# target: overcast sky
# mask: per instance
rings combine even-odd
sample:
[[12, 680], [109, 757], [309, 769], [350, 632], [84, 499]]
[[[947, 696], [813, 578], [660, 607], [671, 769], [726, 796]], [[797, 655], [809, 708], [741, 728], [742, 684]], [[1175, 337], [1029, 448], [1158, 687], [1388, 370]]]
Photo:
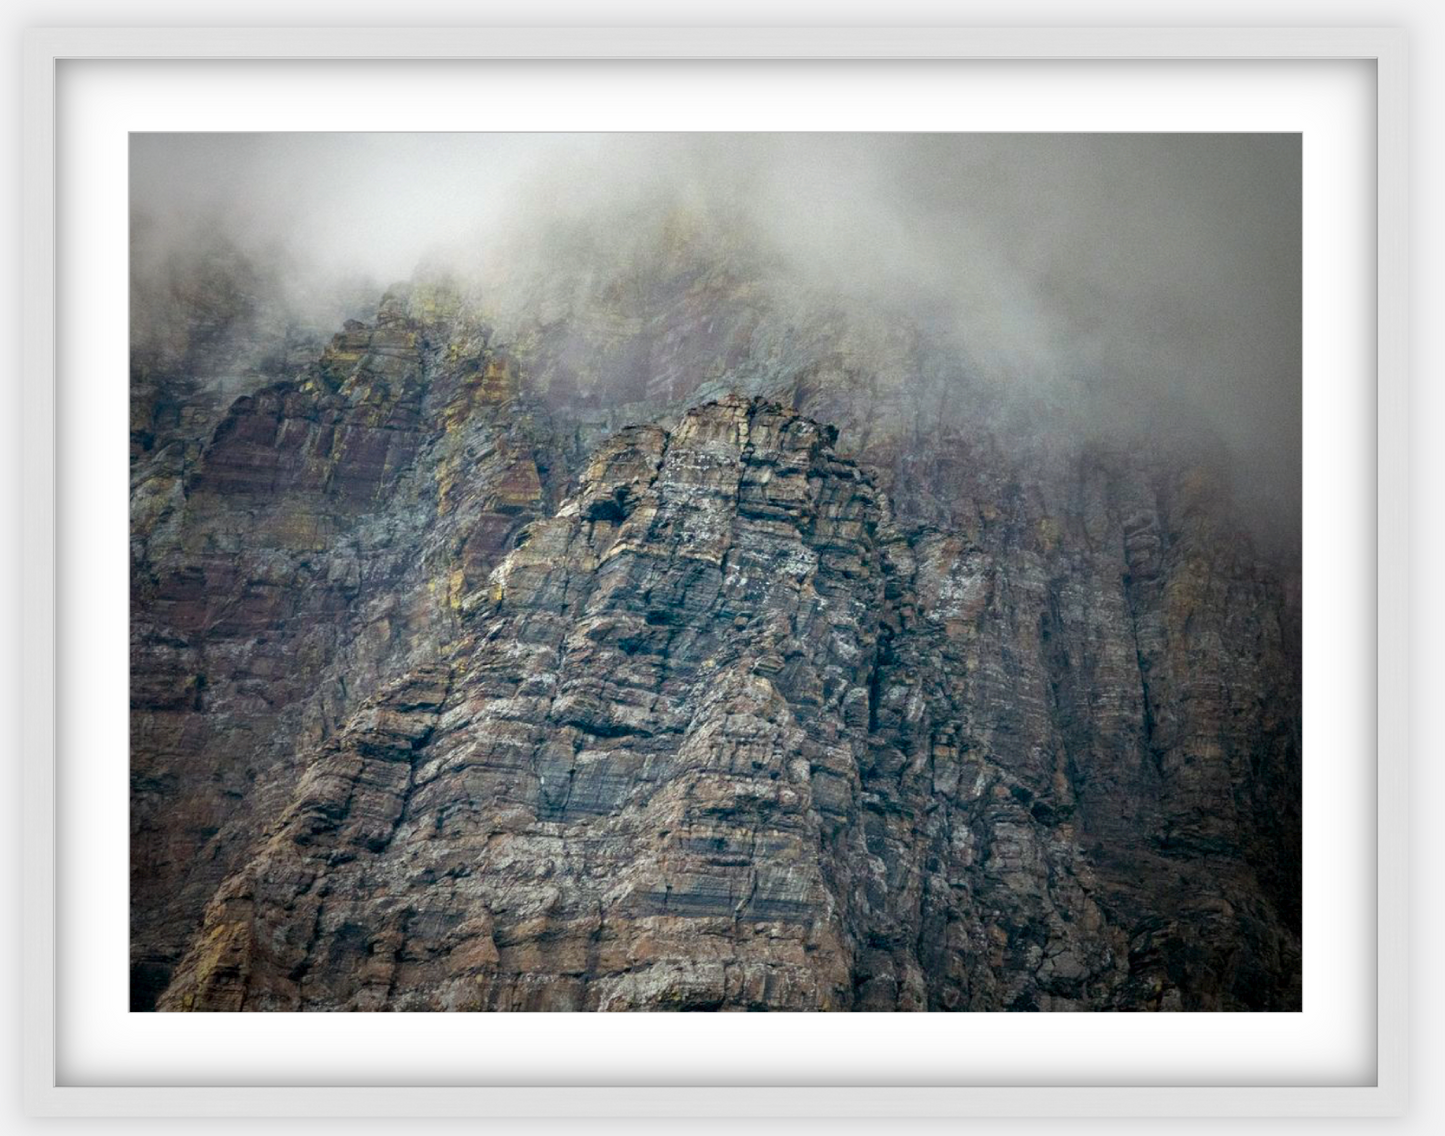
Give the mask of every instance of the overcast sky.
[[1022, 390], [1080, 378], [1118, 399], [1162, 392], [1228, 445], [1262, 496], [1286, 519], [1298, 507], [1300, 468], [1301, 149], [1298, 135], [816, 135], [234, 134], [132, 136], [131, 209], [155, 222], [137, 256], [155, 261], [186, 247], [201, 224], [256, 250], [284, 246], [297, 269], [320, 280], [360, 271], [387, 282], [409, 276], [420, 259], [441, 250], [463, 267], [485, 272], [486, 250], [558, 218], [599, 226], [657, 199], [736, 219], [812, 285], [906, 302], [947, 314], [977, 365]]

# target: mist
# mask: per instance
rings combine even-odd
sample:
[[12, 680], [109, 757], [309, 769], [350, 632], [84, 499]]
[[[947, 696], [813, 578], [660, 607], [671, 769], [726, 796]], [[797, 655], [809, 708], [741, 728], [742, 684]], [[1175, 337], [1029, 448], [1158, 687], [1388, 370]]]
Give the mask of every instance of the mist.
[[1301, 149], [1299, 135], [911, 135], [141, 134], [131, 140], [132, 303], [143, 316], [163, 306], [160, 274], [219, 241], [272, 268], [265, 280], [300, 317], [328, 325], [341, 317], [337, 298], [409, 278], [420, 266], [451, 272], [505, 301], [508, 284], [649, 255], [661, 219], [687, 215], [720, 252], [744, 246], [779, 292], [827, 296], [925, 321], [981, 381], [1105, 431], [1218, 438], [1251, 510], [1269, 527], [1297, 540], [1301, 430]]

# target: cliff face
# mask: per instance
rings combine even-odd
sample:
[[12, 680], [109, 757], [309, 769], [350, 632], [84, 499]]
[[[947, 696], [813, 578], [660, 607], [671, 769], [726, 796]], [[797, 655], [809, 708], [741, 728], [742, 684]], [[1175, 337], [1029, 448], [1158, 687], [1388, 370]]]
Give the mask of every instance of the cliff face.
[[681, 269], [612, 294], [604, 322], [555, 313], [497, 331], [464, 296], [431, 283], [391, 292], [371, 323], [350, 322], [315, 362], [280, 368], [232, 405], [203, 444], [180, 438], [141, 449], [132, 469], [132, 1005], [165, 1009], [1291, 1009], [1300, 1006], [1298, 572], [1257, 550], [1210, 466], [1185, 453], [1055, 439], [994, 412], [927, 338], [834, 312], [801, 325], [738, 277]]

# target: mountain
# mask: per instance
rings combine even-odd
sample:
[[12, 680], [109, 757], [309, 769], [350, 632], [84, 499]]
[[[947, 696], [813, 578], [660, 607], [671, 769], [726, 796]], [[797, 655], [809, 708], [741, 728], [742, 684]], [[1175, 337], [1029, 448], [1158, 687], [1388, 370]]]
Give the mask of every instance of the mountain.
[[239, 302], [234, 264], [159, 297], [166, 327], [194, 328], [158, 362], [154, 335], [132, 345], [132, 1008], [161, 1010], [806, 1009], [857, 1010], [1288, 1010], [1300, 1007], [1300, 585], [1297, 555], [1271, 541], [1236, 500], [1219, 446], [1152, 413], [1113, 429], [1059, 388], [1012, 391], [978, 376], [966, 349], [924, 310], [788, 285], [755, 260], [671, 219], [646, 257], [553, 256], [543, 272], [497, 266], [470, 282], [427, 268], [322, 345], [281, 302]]

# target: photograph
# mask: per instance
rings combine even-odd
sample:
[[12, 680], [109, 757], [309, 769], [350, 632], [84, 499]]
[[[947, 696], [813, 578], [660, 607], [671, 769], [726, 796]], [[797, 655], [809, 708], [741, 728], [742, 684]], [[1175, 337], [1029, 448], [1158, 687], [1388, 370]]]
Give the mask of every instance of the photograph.
[[139, 1012], [329, 1011], [1300, 1012], [1302, 985], [1302, 137], [1300, 133], [206, 133], [129, 133], [129, 1010]]

